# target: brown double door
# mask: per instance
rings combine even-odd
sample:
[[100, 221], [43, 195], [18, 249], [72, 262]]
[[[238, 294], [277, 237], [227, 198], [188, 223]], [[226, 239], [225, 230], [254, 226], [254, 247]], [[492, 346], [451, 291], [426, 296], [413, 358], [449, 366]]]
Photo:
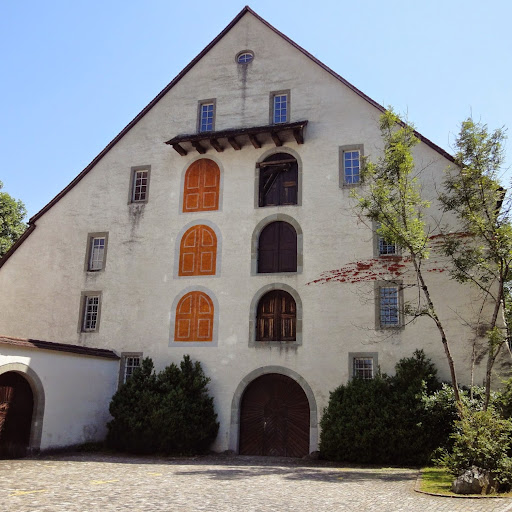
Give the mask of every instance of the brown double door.
[[289, 377], [279, 374], [267, 374], [256, 379], [248, 385], [242, 398], [240, 424], [240, 454], [251, 455], [302, 457], [309, 453], [310, 412], [308, 399], [300, 385]]
[[0, 375], [0, 458], [22, 457], [26, 454], [30, 439], [30, 433], [34, 401], [31, 387], [25, 378], [19, 374], [14, 372], [8, 372]]

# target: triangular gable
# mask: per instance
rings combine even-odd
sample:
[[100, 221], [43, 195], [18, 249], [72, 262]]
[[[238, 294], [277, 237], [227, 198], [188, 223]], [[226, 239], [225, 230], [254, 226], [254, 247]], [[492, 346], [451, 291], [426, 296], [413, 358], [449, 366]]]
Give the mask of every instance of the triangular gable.
[[[0, 260], [0, 268], [36, 227], [35, 222], [86, 176], [94, 167], [130, 130], [140, 120], [211, 50], [240, 20], [248, 12], [275, 33], [323, 69], [381, 112], [385, 113], [386, 109], [361, 91], [308, 52], [253, 11], [249, 6], [245, 6], [235, 18], [227, 25], [225, 29], [206, 46], [171, 82], [100, 152], [82, 172], [78, 175], [57, 195], [29, 220], [29, 227], [22, 236]], [[416, 137], [447, 159], [452, 162], [454, 157], [415, 130]]]

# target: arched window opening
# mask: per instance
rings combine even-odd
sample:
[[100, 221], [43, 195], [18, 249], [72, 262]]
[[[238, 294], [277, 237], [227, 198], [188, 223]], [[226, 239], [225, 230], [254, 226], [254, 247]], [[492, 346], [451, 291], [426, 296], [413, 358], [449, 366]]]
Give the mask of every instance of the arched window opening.
[[258, 304], [257, 312], [256, 341], [296, 341], [296, 318], [297, 314], [295, 301], [291, 295], [287, 292], [282, 290], [273, 290], [264, 295], [260, 300]]
[[292, 155], [285, 153], [276, 153], [258, 164], [259, 170], [259, 207], [286, 205], [296, 205], [298, 202], [298, 165], [297, 161]]
[[277, 221], [267, 225], [261, 232], [259, 239], [258, 250], [258, 273], [293, 272], [297, 272], [297, 234], [293, 226], [284, 221]]
[[206, 211], [218, 210], [219, 204], [220, 170], [217, 164], [213, 161], [209, 159], [201, 159], [192, 163], [186, 172], [184, 183], [183, 208], [183, 212]]
[[205, 225], [196, 225], [187, 230], [181, 239], [180, 252], [179, 275], [184, 276], [215, 275], [216, 271], [217, 243], [217, 239], [214, 230]]
[[188, 342], [199, 341], [208, 342], [212, 341], [213, 337], [214, 305], [212, 301], [208, 295], [199, 291], [193, 291], [182, 297], [177, 306], [176, 310], [175, 333], [175, 342]]

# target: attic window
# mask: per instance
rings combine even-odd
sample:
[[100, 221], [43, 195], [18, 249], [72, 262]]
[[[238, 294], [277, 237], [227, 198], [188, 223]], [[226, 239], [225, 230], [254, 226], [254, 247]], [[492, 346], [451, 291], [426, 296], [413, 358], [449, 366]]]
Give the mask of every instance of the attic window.
[[239, 53], [238, 52], [236, 59], [237, 63], [242, 64], [247, 64], [252, 61], [254, 57], [254, 53], [251, 51], [243, 51]]

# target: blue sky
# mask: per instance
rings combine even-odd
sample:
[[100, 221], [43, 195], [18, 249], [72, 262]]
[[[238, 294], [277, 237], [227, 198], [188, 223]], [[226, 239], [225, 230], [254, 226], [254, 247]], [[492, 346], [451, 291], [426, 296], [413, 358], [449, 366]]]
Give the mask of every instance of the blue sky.
[[[2, 57], [0, 148], [3, 164], [0, 176], [5, 191], [25, 202], [29, 216], [34, 215], [75, 177], [123, 128], [170, 81], [235, 17], [245, 4], [234, 0], [183, 2], [156, 0], [135, 1], [127, 0], [65, 0], [27, 0], [23, 2], [2, 2], [0, 13], [0, 49]], [[422, 134], [449, 151], [461, 121], [470, 115], [494, 128], [512, 125], [512, 29], [512, 3], [508, 0], [454, 0], [419, 2], [400, 0], [319, 1], [314, 2], [254, 0], [248, 5], [256, 12], [377, 102], [406, 114]], [[512, 146], [509, 142], [508, 166], [512, 161]]]

